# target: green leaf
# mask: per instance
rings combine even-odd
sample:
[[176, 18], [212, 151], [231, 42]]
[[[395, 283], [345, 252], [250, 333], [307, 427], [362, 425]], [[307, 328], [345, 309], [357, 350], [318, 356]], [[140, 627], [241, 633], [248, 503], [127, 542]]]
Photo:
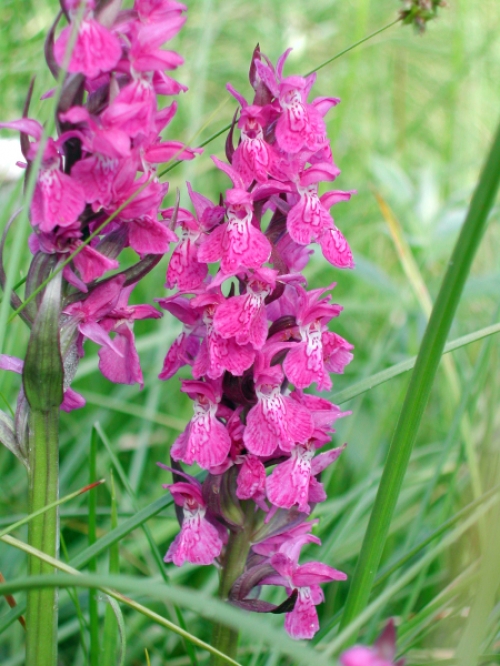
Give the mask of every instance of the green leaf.
[[[399, 419], [396, 427], [355, 572], [353, 577], [341, 623], [341, 628], [347, 627], [361, 612], [367, 603], [384, 549], [390, 524], [399, 495], [413, 446], [450, 328], [474, 257], [486, 227], [489, 213], [493, 205], [500, 181], [500, 125], [473, 197], [466, 219], [458, 238], [426, 329]], [[348, 636], [356, 638], [353, 630]]]
[[26, 397], [32, 410], [46, 412], [53, 408], [59, 408], [63, 400], [63, 363], [60, 349], [59, 328], [59, 319], [61, 307], [61, 275], [59, 272], [50, 282], [46, 289], [36, 318], [31, 333], [23, 369], [23, 385]]

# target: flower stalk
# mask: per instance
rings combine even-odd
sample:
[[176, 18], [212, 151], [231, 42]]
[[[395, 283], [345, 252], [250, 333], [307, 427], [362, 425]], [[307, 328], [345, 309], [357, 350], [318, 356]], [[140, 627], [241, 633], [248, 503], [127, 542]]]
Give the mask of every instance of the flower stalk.
[[[58, 440], [59, 406], [48, 411], [32, 410], [29, 421], [29, 512], [33, 513], [58, 500]], [[55, 666], [57, 657], [57, 588], [42, 588], [29, 590], [27, 604], [27, 628], [26, 663], [42, 666]], [[29, 529], [29, 545], [52, 557], [57, 557], [59, 542], [59, 516], [58, 507], [54, 507], [32, 520]], [[35, 557], [29, 557], [29, 575], [33, 576], [53, 573], [55, 568]]]
[[[57, 276], [47, 287], [33, 326], [23, 369], [23, 387], [28, 405], [28, 464], [29, 486], [29, 512], [33, 513], [58, 500], [58, 435], [60, 406], [63, 400], [63, 365], [60, 347], [59, 320], [61, 293], [61, 279]], [[33, 589], [28, 594], [26, 663], [44, 666], [55, 666], [57, 658], [57, 588]], [[31, 521], [29, 529], [29, 545], [52, 557], [57, 557], [59, 528], [58, 507], [54, 507]], [[54, 567], [32, 556], [29, 562], [29, 575], [52, 574]]]
[[[253, 527], [251, 502], [247, 502], [247, 519], [241, 529], [230, 534], [220, 575], [219, 596], [222, 600], [227, 600], [231, 589], [236, 580], [243, 574], [248, 554], [251, 546], [250, 539]], [[213, 647], [231, 658], [236, 659], [239, 634], [236, 630], [219, 623], [214, 625], [212, 641]], [[227, 662], [217, 655], [213, 654], [211, 658], [211, 666], [222, 666]]]

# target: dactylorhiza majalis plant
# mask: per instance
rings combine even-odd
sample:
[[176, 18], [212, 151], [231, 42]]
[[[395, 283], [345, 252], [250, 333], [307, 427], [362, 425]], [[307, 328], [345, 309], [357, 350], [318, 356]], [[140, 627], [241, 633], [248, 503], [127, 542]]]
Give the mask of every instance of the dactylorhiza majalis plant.
[[[352, 357], [352, 345], [327, 327], [343, 308], [331, 301], [332, 285], [310, 290], [302, 273], [312, 253], [311, 243], [317, 244], [326, 260], [336, 268], [353, 268], [351, 249], [328, 211], [334, 204], [351, 199], [352, 191], [331, 190], [319, 197], [319, 183], [335, 181], [340, 172], [334, 163], [323, 117], [340, 101], [327, 96], [307, 101], [316, 76], [283, 76], [288, 50], [274, 66], [257, 48], [253, 54], [249, 76], [254, 95], [251, 103], [229, 85], [228, 90], [239, 103], [237, 148], [233, 143], [236, 117], [226, 143], [227, 163], [213, 157], [214, 163], [232, 182], [219, 206], [188, 187], [194, 211], [166, 209], [162, 214], [181, 229], [181, 239], [173, 253], [167, 273], [167, 286], [177, 291], [158, 302], [184, 324], [184, 329], [167, 353], [160, 378], [169, 379], [184, 365], [190, 365], [193, 379], [182, 380], [182, 389], [194, 402], [194, 416], [171, 448], [173, 483], [167, 486], [177, 506], [181, 531], [170, 546], [164, 560], [173, 563], [216, 564], [221, 568], [220, 596], [241, 608], [260, 613], [286, 613], [285, 628], [296, 639], [311, 639], [319, 627], [315, 606], [324, 599], [320, 583], [346, 580], [346, 575], [321, 562], [298, 563], [303, 545], [320, 543], [308, 518], [313, 507], [327, 498], [318, 475], [337, 459], [345, 447], [329, 448], [335, 420], [348, 414], [324, 398], [305, 391], [315, 384], [319, 391], [332, 389], [331, 373], [342, 373]], [[234, 658], [237, 636], [227, 628], [217, 626], [214, 635], [214, 646]], [[282, 586], [287, 593], [279, 607], [255, 596], [260, 586]], [[203, 481], [185, 473], [179, 464], [197, 465], [207, 472]]]
[[[176, 102], [160, 107], [158, 97], [172, 97], [187, 89], [167, 74], [184, 62], [177, 53], [160, 47], [179, 32], [186, 19], [185, 6], [173, 0], [135, 0], [133, 9], [122, 10], [120, 1], [66, 0], [48, 35], [45, 49], [48, 68], [63, 83], [56, 113], [57, 138], [44, 137], [42, 124], [28, 116], [31, 91], [21, 119], [0, 123], [0, 127], [19, 131], [27, 176], [32, 171], [35, 158], [40, 164], [28, 213], [33, 230], [28, 242], [33, 257], [26, 277], [25, 304], [14, 291], [10, 302], [32, 330], [25, 360], [0, 356], [0, 367], [24, 375], [14, 419], [1, 413], [1, 440], [27, 465], [30, 481], [30, 512], [38, 510], [58, 497], [58, 409], [69, 411], [85, 405], [82, 397], [70, 388], [87, 338], [99, 345], [99, 369], [111, 382], [144, 384], [133, 333], [133, 321], [162, 316], [152, 305], [128, 305], [129, 296], [137, 282], [155, 266], [177, 237], [158, 213], [169, 184], [158, 181], [157, 165], [173, 159], [191, 160], [199, 150], [191, 150], [178, 141], [163, 141], [161, 135], [176, 113]], [[27, 663], [55, 664], [55, 607], [53, 590], [32, 591], [28, 605], [28, 642]], [[30, 544], [54, 557], [57, 551], [57, 515], [54, 509], [30, 524]], [[131, 268], [121, 268], [119, 254], [129, 246], [140, 258]], [[35, 558], [31, 558], [31, 574], [47, 570]], [[62, 16], [69, 23], [56, 37]], [[5, 287], [6, 275], [0, 261], [0, 281]], [[0, 248], [3, 254], [8, 227]]]

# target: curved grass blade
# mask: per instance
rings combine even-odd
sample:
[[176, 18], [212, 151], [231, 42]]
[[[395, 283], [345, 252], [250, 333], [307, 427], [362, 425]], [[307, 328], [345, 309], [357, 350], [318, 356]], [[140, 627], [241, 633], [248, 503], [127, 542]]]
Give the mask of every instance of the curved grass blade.
[[[83, 551], [71, 561], [71, 565], [76, 568], [84, 567], [92, 558], [104, 552], [140, 526], [146, 521], [159, 513], [173, 503], [172, 497], [168, 495], [164, 495], [148, 506], [142, 509], [119, 526], [100, 539], [94, 544]], [[26, 611], [26, 602], [20, 602], [18, 606], [2, 616], [0, 626], [0, 634], [2, 633]], [[19, 521], [14, 525], [18, 526], [28, 521], [31, 517], [27, 516]], [[0, 538], [5, 535], [5, 529], [0, 534]], [[10, 532], [10, 527], [6, 529]]]
[[[489, 213], [493, 205], [500, 181], [500, 125], [472, 199], [466, 219], [458, 238], [424, 336], [393, 438], [366, 533], [341, 622], [341, 630], [354, 621], [367, 604], [385, 544], [390, 524], [406, 471], [412, 449], [451, 325], [474, 257], [486, 227]], [[348, 635], [355, 638], [355, 630]]]
[[43, 587], [78, 587], [96, 588], [120, 602], [140, 612], [159, 624], [166, 627], [207, 651], [223, 659], [234, 666], [241, 666], [238, 662], [228, 657], [211, 646], [121, 593], [134, 593], [153, 600], [168, 600], [191, 610], [205, 618], [218, 621], [240, 630], [254, 640], [264, 640], [285, 655], [291, 657], [294, 663], [305, 666], [333, 666], [332, 661], [312, 649], [285, 636], [281, 629], [277, 630], [267, 622], [198, 591], [177, 586], [167, 585], [160, 581], [153, 581], [125, 576], [117, 576], [84, 574], [32, 548], [19, 540], [6, 536], [3, 541], [19, 549], [38, 557], [65, 572], [56, 576], [46, 576], [28, 577], [6, 584], [0, 585], [0, 595]]
[[[374, 588], [377, 588], [417, 555], [427, 546], [454, 526], [463, 518], [467, 516], [474, 510], [484, 502], [488, 500], [500, 491], [500, 483], [478, 499], [473, 501], [443, 523], [427, 537], [411, 548], [391, 565], [379, 574], [374, 582]], [[314, 639], [314, 644], [320, 643], [329, 633], [338, 621], [339, 618], [337, 614], [327, 622], [323, 624], [320, 631]]]
[[341, 651], [347, 642], [351, 641], [360, 627], [403, 588], [424, 568], [434, 561], [436, 557], [454, 543], [473, 526], [500, 501], [500, 495], [497, 493], [481, 506], [461, 524], [457, 527], [430, 550], [417, 562], [406, 571], [400, 575], [394, 583], [386, 588], [383, 592], [359, 613], [339, 634], [334, 640], [329, 643], [324, 652], [325, 656], [330, 656]]
[[[99, 621], [99, 617], [98, 600], [94, 590], [90, 590], [88, 600], [90, 631], [90, 666], [99, 666], [100, 652]], [[97, 493], [91, 493], [88, 498], [88, 543], [90, 547], [97, 541], [97, 523], [96, 519], [97, 501]], [[93, 428], [91, 435], [89, 465], [89, 484], [95, 483], [97, 476], [97, 456], [98, 436]], [[93, 557], [89, 563], [89, 571], [93, 573], [97, 573], [97, 559]]]
[[92, 484], [86, 486], [52, 503], [45, 506], [40, 509], [9, 525], [7, 527], [0, 531], [0, 537], [10, 533], [16, 529], [30, 522], [34, 518], [88, 491], [104, 483], [104, 478]]
[[[362, 394], [383, 383], [412, 369], [416, 365], [417, 355], [383, 370], [353, 384], [347, 388], [330, 395], [330, 399], [336, 404], [342, 404]], [[500, 323], [488, 326], [477, 331], [458, 338], [446, 344], [443, 350], [443, 354], [449, 353], [462, 347], [484, 338], [500, 332]]]
[[[117, 626], [117, 618], [113, 606], [106, 606], [103, 635], [103, 651], [102, 662], [103, 666], [113, 666], [116, 662], [116, 629], [118, 629], [123, 637], [122, 642], [125, 636], [125, 632], [120, 631], [119, 623]], [[110, 473], [111, 516], [111, 526], [114, 530], [118, 525], [118, 515], [113, 471], [111, 468]], [[109, 574], [114, 575], [119, 574], [119, 548], [118, 544], [114, 544], [109, 550]], [[122, 655], [126, 654], [123, 645], [121, 651]]]
[[[42, 162], [43, 155], [48, 139], [54, 131], [56, 122], [56, 113], [61, 97], [69, 63], [85, 7], [82, 5], [75, 14], [70, 34], [61, 65], [55, 88], [54, 94], [49, 102], [48, 115], [48, 120], [43, 129], [36, 156], [31, 165], [27, 179], [24, 194], [24, 204], [18, 222], [19, 227], [15, 236], [11, 250], [9, 263], [6, 272], [6, 280], [3, 297], [0, 306], [0, 353], [3, 349], [6, 333], [6, 327], [13, 317], [7, 318], [10, 305], [10, 299], [22, 252], [26, 244], [29, 226], [28, 215], [35, 189], [36, 182]], [[19, 312], [26, 306], [24, 302]]]
[[[138, 511], [138, 505], [136, 496], [123, 469], [116, 455], [113, 450], [109, 439], [99, 423], [95, 423], [93, 430], [103, 443], [118, 474], [131, 500], [134, 509]], [[153, 558], [155, 561], [161, 576], [166, 583], [168, 578], [162, 558], [150, 529], [146, 524], [142, 524], [141, 527], [149, 544]], [[187, 643], [185, 647], [191, 662], [192, 666], [197, 666], [197, 661], [196, 656], [191, 644]], [[186, 630], [186, 624], [184, 618], [180, 609], [176, 607], [175, 610], [180, 627]]]
[[110, 663], [116, 664], [119, 666], [124, 666], [125, 662], [126, 650], [127, 643], [125, 622], [120, 607], [115, 599], [108, 595], [104, 595], [113, 615], [118, 629], [119, 640], [119, 646], [118, 659]]

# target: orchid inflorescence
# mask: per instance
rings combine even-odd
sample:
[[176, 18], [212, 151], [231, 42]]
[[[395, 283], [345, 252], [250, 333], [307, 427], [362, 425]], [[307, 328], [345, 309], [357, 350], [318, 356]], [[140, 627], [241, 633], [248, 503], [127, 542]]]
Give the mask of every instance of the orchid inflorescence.
[[[181, 389], [194, 403], [194, 415], [171, 449], [171, 466], [174, 482], [165, 486], [174, 498], [181, 529], [165, 555], [166, 562], [221, 566], [221, 595], [234, 605], [254, 612], [286, 613], [285, 628], [294, 639], [311, 639], [319, 628], [316, 606], [323, 601], [322, 583], [346, 580], [346, 574], [318, 561], [299, 564], [302, 547], [321, 542], [312, 532], [317, 520], [307, 520], [314, 506], [327, 498], [319, 475], [338, 458], [346, 445], [328, 449], [336, 420], [350, 413], [305, 389], [331, 390], [331, 373], [341, 374], [352, 358], [352, 345], [327, 326], [343, 309], [332, 301], [331, 288], [309, 289], [303, 273], [316, 243], [325, 259], [336, 268], [353, 268], [351, 249], [329, 213], [331, 206], [349, 200], [354, 191], [330, 190], [319, 196], [319, 184], [333, 182], [340, 172], [333, 160], [324, 117], [340, 100], [328, 96], [307, 101], [316, 76], [282, 75], [290, 49], [280, 57], [275, 68], [257, 46], [252, 56], [249, 77], [254, 96], [251, 104], [229, 84], [228, 91], [240, 103], [226, 142], [227, 162], [211, 157], [232, 184], [217, 205], [187, 185], [194, 212], [180, 206], [160, 208], [169, 186], [158, 179], [157, 165], [172, 160], [191, 160], [202, 150], [160, 138], [178, 110], [176, 102], [159, 109], [157, 95], [171, 97], [187, 89], [165, 73], [182, 65], [181, 55], [160, 47], [179, 32], [186, 19], [186, 7], [175, 0], [134, 0], [133, 9], [123, 11], [120, 0], [65, 0], [46, 41], [47, 65], [62, 85], [56, 112], [57, 138], [45, 137], [43, 125], [28, 116], [32, 86], [21, 119], [0, 124], [0, 128], [19, 130], [27, 175], [40, 160], [29, 215], [33, 230], [28, 243], [33, 256], [26, 280], [25, 303], [12, 291], [11, 303], [32, 329], [31, 339], [39, 337], [48, 308], [43, 288], [53, 275], [63, 274], [56, 311], [57, 344], [63, 370], [58, 381], [63, 410], [70, 411], [86, 403], [71, 387], [86, 338], [98, 344], [100, 372], [112, 382], [144, 385], [132, 327], [135, 320], [162, 316], [152, 305], [128, 305], [132, 289], [175, 243], [165, 283], [175, 294], [156, 300], [185, 327], [166, 355], [160, 378], [171, 379], [182, 366], [191, 366], [192, 379], [183, 379]], [[27, 464], [29, 396], [20, 390], [16, 420], [0, 412], [1, 439]], [[356, 647], [343, 655], [344, 664], [388, 664], [395, 650]], [[285, 587], [287, 598], [278, 605], [259, 598], [261, 586]], [[0, 368], [26, 374], [26, 362], [2, 354]], [[120, 266], [120, 252], [128, 246], [139, 255], [138, 263], [127, 269]], [[179, 464], [198, 465], [206, 474], [197, 477], [187, 474]], [[230, 560], [235, 541], [239, 541], [237, 563]], [[55, 38], [62, 15], [69, 23]], [[42, 365], [29, 371], [38, 383]], [[241, 134], [236, 148], [233, 143], [236, 126]], [[7, 281], [0, 261], [0, 281]], [[40, 362], [32, 352], [31, 367]]]
[[[298, 563], [302, 546], [321, 541], [311, 533], [315, 521], [306, 522], [313, 506], [327, 498], [318, 475], [337, 459], [344, 447], [322, 450], [330, 442], [335, 420], [347, 414], [325, 399], [304, 391], [315, 383], [319, 391], [332, 389], [330, 373], [342, 373], [352, 357], [352, 345], [327, 327], [343, 308], [331, 302], [331, 288], [308, 290], [302, 271], [312, 254], [311, 243], [317, 243], [326, 259], [338, 269], [354, 266], [349, 245], [329, 214], [331, 205], [350, 199], [352, 192], [334, 190], [318, 196], [318, 183], [334, 181], [340, 172], [333, 160], [323, 116], [340, 101], [326, 96], [307, 101], [315, 76], [283, 76], [288, 50], [274, 67], [257, 47], [252, 58], [249, 78], [255, 95], [251, 104], [229, 84], [227, 89], [240, 104], [238, 125], [241, 135], [237, 148], [233, 144], [234, 122], [226, 144], [227, 163], [213, 157], [214, 164], [233, 182], [219, 206], [189, 188], [194, 213], [182, 208], [175, 213], [182, 236], [172, 255], [167, 274], [167, 286], [178, 291], [158, 302], [184, 324], [184, 329], [168, 351], [160, 378], [169, 379], [184, 365], [190, 365], [193, 379], [182, 380], [182, 390], [194, 401], [194, 416], [171, 448], [175, 483], [166, 486], [182, 511], [181, 531], [169, 548], [164, 560], [176, 563], [219, 564], [224, 568], [231, 545], [227, 535], [248, 531], [248, 551], [227, 597], [233, 604], [257, 612], [286, 612], [285, 628], [295, 638], [311, 638], [319, 628], [315, 606], [324, 599], [319, 583], [346, 579], [345, 574], [319, 562]], [[263, 585], [285, 586], [289, 599], [278, 607], [254, 596], [255, 589]], [[203, 483], [179, 470], [179, 462], [208, 470]], [[162, 215], [171, 220], [175, 210], [167, 209]]]
[[[159, 215], [160, 206], [169, 186], [157, 177], [157, 165], [173, 159], [190, 160], [201, 150], [190, 150], [179, 141], [162, 141], [160, 134], [177, 112], [176, 101], [159, 109], [158, 96], [173, 96], [187, 89], [165, 73], [181, 65], [184, 60], [175, 52], [161, 49], [162, 44], [176, 35], [186, 20], [184, 5], [174, 1], [135, 0], [133, 10], [121, 10], [121, 0], [109, 2], [66, 0], [47, 38], [45, 51], [48, 64], [56, 79], [65, 60], [72, 30], [76, 31], [75, 44], [69, 56], [56, 119], [58, 138], [47, 137], [30, 207], [30, 220], [33, 230], [28, 243], [33, 256], [26, 283], [26, 298], [64, 261], [60, 339], [65, 375], [64, 379], [65, 397], [62, 408], [68, 410], [83, 406], [85, 400], [69, 388], [86, 338], [99, 345], [99, 369], [112, 382], [143, 385], [143, 379], [132, 328], [134, 320], [160, 317], [161, 313], [150, 305], [128, 305], [129, 296], [137, 282], [159, 262], [176, 236]], [[42, 141], [43, 127], [37, 120], [25, 117], [15, 121], [0, 123], [0, 127], [18, 130], [21, 134], [21, 146], [26, 162], [19, 165], [30, 171]], [[119, 254], [125, 247], [131, 247], [140, 257], [133, 267], [120, 270]], [[37, 316], [37, 301], [27, 303], [21, 314], [30, 326]], [[2, 355], [1, 368], [21, 372], [23, 363]], [[55, 33], [63, 13], [70, 23], [55, 40]], [[12, 297], [13, 307], [23, 305], [15, 292]], [[27, 117], [31, 90], [24, 110]], [[52, 97], [53, 89], [43, 97]]]

